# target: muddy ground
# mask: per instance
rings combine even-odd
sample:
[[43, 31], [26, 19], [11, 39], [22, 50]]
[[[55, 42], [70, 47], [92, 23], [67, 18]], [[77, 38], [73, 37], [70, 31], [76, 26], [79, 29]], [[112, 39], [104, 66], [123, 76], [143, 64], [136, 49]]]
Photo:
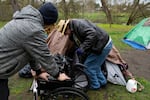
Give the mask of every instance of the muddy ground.
[[146, 51], [144, 51], [132, 49], [133, 50], [121, 51], [120, 50], [121, 55], [126, 62], [128, 63], [129, 67], [129, 71], [136, 77], [143, 77], [148, 80], [150, 81], [150, 50]]

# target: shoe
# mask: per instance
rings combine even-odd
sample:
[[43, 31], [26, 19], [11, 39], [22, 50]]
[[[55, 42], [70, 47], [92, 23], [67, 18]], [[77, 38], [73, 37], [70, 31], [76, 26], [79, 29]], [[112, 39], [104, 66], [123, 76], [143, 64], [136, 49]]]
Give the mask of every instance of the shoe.
[[33, 77], [31, 72], [31, 68], [29, 64], [28, 64], [24, 66], [18, 73], [19, 76], [23, 78], [32, 78]]

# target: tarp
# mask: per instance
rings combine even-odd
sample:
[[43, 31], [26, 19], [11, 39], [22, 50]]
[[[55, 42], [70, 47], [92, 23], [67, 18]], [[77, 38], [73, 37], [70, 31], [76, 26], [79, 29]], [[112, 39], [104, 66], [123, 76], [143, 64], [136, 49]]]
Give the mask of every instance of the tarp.
[[133, 28], [124, 36], [123, 41], [125, 43], [136, 49], [143, 50], [145, 50], [150, 49], [150, 18], [146, 18], [141, 21]]

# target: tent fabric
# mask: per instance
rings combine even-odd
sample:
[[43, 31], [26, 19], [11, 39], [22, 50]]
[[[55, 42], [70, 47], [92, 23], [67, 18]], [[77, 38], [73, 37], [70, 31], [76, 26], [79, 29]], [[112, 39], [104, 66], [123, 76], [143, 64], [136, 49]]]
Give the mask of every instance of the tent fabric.
[[133, 28], [124, 36], [123, 41], [125, 43], [136, 49], [143, 50], [145, 50], [150, 49], [150, 27], [149, 22], [150, 24], [150, 18], [146, 18], [141, 21]]

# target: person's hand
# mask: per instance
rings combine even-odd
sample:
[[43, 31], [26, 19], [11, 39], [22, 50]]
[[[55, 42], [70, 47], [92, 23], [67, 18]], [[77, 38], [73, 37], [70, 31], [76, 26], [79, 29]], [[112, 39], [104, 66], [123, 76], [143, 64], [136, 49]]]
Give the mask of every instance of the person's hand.
[[35, 71], [31, 69], [31, 73], [34, 78], [36, 78], [36, 72]]
[[38, 76], [37, 76], [35, 71], [31, 70], [32, 75], [35, 79], [40, 78], [44, 79], [44, 80], [48, 81], [48, 77], [50, 76], [47, 72], [43, 72]]
[[58, 78], [56, 78], [60, 81], [63, 81], [71, 78], [69, 77], [64, 73], [60, 73]]
[[43, 73], [39, 74], [38, 78], [41, 78], [47, 81], [49, 81], [48, 77], [51, 76], [46, 72], [41, 72]]
[[79, 55], [81, 55], [85, 52], [80, 48], [79, 47], [76, 51], [76, 53]]

